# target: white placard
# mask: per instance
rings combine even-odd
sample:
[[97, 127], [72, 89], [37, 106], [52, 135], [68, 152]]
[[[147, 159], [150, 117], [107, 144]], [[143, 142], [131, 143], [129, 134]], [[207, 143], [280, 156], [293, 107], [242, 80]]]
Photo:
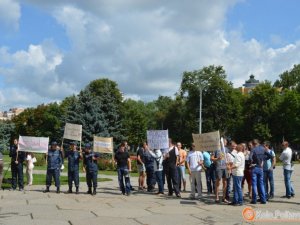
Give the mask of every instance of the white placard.
[[64, 135], [63, 137], [64, 139], [68, 139], [72, 140], [81, 141], [82, 139], [82, 125], [67, 123], [66, 123], [64, 131]]
[[94, 150], [95, 152], [106, 153], [113, 153], [113, 138], [111, 137], [107, 138], [103, 137], [100, 137], [94, 136], [94, 145], [93, 143]]
[[148, 130], [147, 133], [147, 139], [148, 145], [150, 149], [164, 149], [169, 148], [169, 141], [168, 130]]
[[23, 136], [19, 136], [18, 146], [18, 150], [21, 151], [27, 152], [42, 153], [46, 153], [48, 152], [49, 142], [49, 137], [39, 137]]
[[212, 132], [200, 134], [192, 134], [194, 143], [196, 147], [196, 150], [201, 151], [214, 151], [219, 150], [221, 149], [220, 140], [220, 136], [219, 131], [214, 131], [216, 132]]

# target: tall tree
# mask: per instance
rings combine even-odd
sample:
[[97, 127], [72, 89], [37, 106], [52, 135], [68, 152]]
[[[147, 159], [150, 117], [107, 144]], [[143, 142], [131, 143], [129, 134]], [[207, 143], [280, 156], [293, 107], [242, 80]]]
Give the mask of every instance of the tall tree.
[[0, 121], [0, 151], [6, 150], [10, 149], [9, 148], [11, 137], [14, 131], [15, 125], [10, 121]]

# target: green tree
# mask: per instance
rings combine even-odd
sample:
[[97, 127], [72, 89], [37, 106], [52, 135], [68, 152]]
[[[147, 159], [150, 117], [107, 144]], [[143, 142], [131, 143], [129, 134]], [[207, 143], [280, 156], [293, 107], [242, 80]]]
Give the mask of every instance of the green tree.
[[11, 137], [14, 131], [15, 126], [14, 123], [13, 123], [9, 121], [0, 121], [0, 151], [5, 151], [9, 149], [9, 148]]
[[286, 71], [283, 73], [279, 75], [280, 80], [276, 80], [275, 84], [274, 82], [274, 87], [278, 87], [285, 89], [296, 89], [299, 93], [300, 91], [300, 64], [296, 65], [294, 65], [293, 69], [289, 70], [291, 71]]
[[199, 133], [199, 108], [200, 84], [203, 90], [202, 119], [203, 128], [201, 132], [210, 132], [215, 130], [219, 130], [227, 136], [236, 137], [238, 129], [237, 128], [241, 125], [242, 119], [242, 108], [243, 96], [239, 91], [233, 88], [232, 84], [226, 80], [226, 73], [222, 66], [212, 66], [201, 68], [203, 69], [190, 72], [184, 72], [181, 84], [180, 96], [186, 101], [185, 106], [186, 111], [184, 120], [187, 121], [185, 130], [190, 133]]
[[273, 138], [272, 130], [272, 126], [276, 123], [277, 118], [276, 114], [280, 98], [279, 93], [277, 89], [272, 87], [270, 82], [266, 82], [262, 83], [255, 87], [251, 93], [247, 97], [245, 102], [244, 113], [245, 118], [244, 123], [244, 139], [249, 140], [254, 138], [258, 138], [264, 140], [268, 139], [269, 140]]

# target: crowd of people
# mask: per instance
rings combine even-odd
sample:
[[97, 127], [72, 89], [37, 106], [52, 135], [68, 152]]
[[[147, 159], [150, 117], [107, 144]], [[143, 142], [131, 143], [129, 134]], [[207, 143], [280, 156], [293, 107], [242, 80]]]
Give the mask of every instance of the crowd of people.
[[[137, 150], [138, 191], [156, 192], [157, 195], [164, 195], [181, 197], [181, 192], [186, 192], [187, 179], [190, 183], [190, 199], [201, 199], [203, 195], [201, 174], [204, 170], [208, 195], [215, 195], [215, 203], [222, 202], [237, 206], [243, 205], [245, 197], [248, 196], [252, 204], [259, 202], [263, 204], [274, 197], [274, 183], [273, 170], [276, 164], [276, 156], [268, 141], [261, 143], [256, 139], [247, 143], [237, 144], [234, 140], [229, 143], [224, 139], [222, 148], [213, 152], [203, 151], [197, 151], [194, 142], [188, 151], [182, 148], [182, 144], [173, 142], [170, 138], [168, 149], [150, 149], [145, 141]], [[64, 158], [68, 159], [68, 193], [73, 193], [73, 182], [75, 186], [75, 193], [79, 195], [79, 184], [80, 160], [83, 160], [83, 169], [86, 174], [86, 181], [88, 188], [87, 194], [96, 195], [97, 191], [98, 161], [101, 157], [100, 153], [93, 151], [90, 144], [85, 145], [83, 151], [77, 147], [77, 142], [71, 142], [67, 152], [54, 141], [51, 145], [46, 156], [47, 165], [45, 193], [50, 191], [53, 177], [56, 188], [56, 192], [60, 194], [60, 174], [64, 164]], [[16, 190], [18, 185], [20, 191], [24, 190], [23, 162], [26, 162], [26, 169], [28, 186], [33, 184], [32, 172], [36, 159], [33, 153], [26, 153], [18, 150], [18, 142], [16, 138], [10, 149], [12, 180], [11, 190]], [[119, 186], [121, 193], [129, 196], [134, 189], [130, 183], [131, 162], [128, 143], [124, 141], [119, 147], [113, 156], [117, 167]], [[279, 158], [282, 162], [283, 166], [284, 181], [286, 190], [285, 198], [293, 198], [295, 194], [291, 179], [293, 171], [292, 152], [288, 142], [284, 141], [281, 146], [283, 150]], [[3, 179], [3, 157], [0, 153], [0, 187]], [[244, 190], [246, 182], [248, 191], [247, 196]], [[167, 194], [163, 188], [167, 182]], [[186, 178], [186, 170], [190, 179]]]

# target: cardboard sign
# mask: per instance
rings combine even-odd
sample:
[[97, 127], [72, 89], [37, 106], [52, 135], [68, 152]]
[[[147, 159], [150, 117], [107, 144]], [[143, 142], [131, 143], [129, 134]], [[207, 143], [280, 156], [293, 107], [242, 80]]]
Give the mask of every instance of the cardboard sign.
[[169, 141], [168, 130], [150, 130], [148, 131], [147, 132], [147, 139], [148, 145], [150, 149], [164, 149], [169, 148]]
[[23, 136], [19, 136], [18, 149], [20, 151], [28, 152], [41, 153], [46, 153], [48, 152], [49, 142], [49, 137], [39, 137]]
[[111, 137], [107, 138], [94, 136], [94, 141], [93, 145], [94, 149], [92, 149], [96, 152], [105, 153], [113, 153], [113, 138]]
[[72, 140], [81, 141], [82, 139], [82, 125], [67, 123], [66, 123], [64, 131], [64, 135], [63, 137], [64, 139], [68, 139]]
[[196, 147], [196, 150], [201, 151], [210, 151], [221, 150], [220, 137], [219, 131], [216, 131], [214, 132], [199, 134], [192, 134], [194, 143]]

